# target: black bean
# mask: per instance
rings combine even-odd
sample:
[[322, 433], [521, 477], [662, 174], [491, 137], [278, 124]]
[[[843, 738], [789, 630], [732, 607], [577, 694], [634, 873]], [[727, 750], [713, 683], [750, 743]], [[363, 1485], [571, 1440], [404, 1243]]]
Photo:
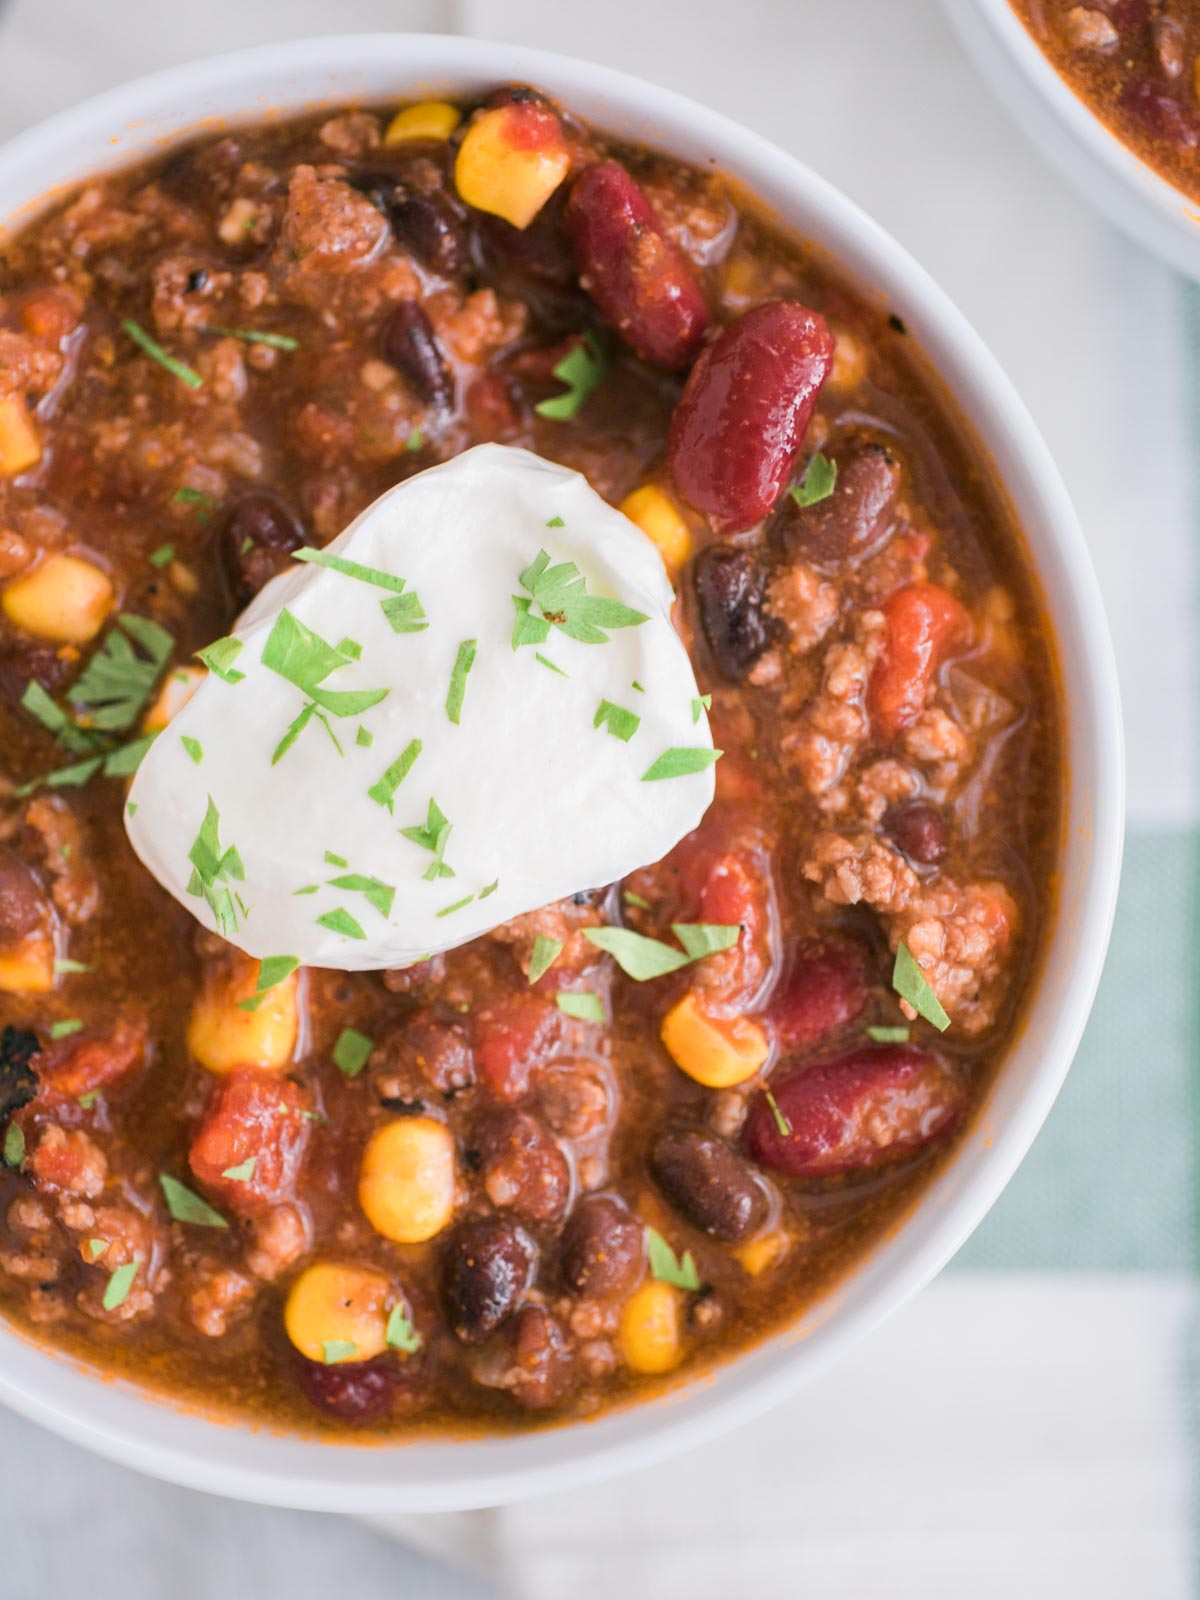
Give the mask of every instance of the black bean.
[[289, 556], [307, 543], [302, 527], [287, 507], [276, 496], [256, 490], [243, 496], [233, 504], [222, 527], [220, 549], [226, 579], [234, 605], [245, 606], [267, 582], [289, 566]]
[[445, 407], [451, 402], [453, 385], [428, 317], [418, 302], [408, 301], [395, 306], [382, 329], [380, 347], [383, 357], [403, 375], [419, 398], [427, 404]]
[[860, 560], [878, 549], [890, 533], [901, 473], [899, 464], [885, 447], [871, 443], [840, 465], [837, 480], [831, 495], [812, 506], [797, 509], [789, 496], [784, 506], [784, 536], [789, 553], [821, 566], [835, 566], [848, 560]]
[[455, 1334], [468, 1345], [482, 1343], [516, 1310], [534, 1278], [538, 1249], [525, 1230], [499, 1217], [485, 1217], [458, 1226], [441, 1255], [442, 1286]]
[[729, 1241], [741, 1240], [758, 1231], [766, 1218], [767, 1196], [746, 1161], [719, 1137], [700, 1130], [666, 1129], [659, 1137], [652, 1151], [651, 1168], [658, 1185], [688, 1221], [717, 1238]]
[[765, 578], [761, 564], [753, 551], [716, 544], [703, 551], [696, 565], [696, 584], [703, 626], [717, 668], [726, 679], [737, 681], [746, 678], [769, 644], [769, 629], [763, 613]]
[[592, 1195], [582, 1199], [576, 1206], [564, 1229], [561, 1260], [562, 1277], [567, 1287], [580, 1297], [604, 1300], [618, 1299], [635, 1285], [642, 1271], [644, 1255], [644, 1229], [621, 1200], [609, 1195]]

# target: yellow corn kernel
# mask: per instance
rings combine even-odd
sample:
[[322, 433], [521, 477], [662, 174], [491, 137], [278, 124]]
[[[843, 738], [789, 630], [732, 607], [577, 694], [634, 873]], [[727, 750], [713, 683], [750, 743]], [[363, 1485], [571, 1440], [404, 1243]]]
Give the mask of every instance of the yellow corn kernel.
[[621, 1352], [628, 1366], [636, 1372], [649, 1375], [666, 1373], [678, 1364], [683, 1355], [680, 1325], [680, 1293], [671, 1285], [651, 1279], [634, 1291], [622, 1308], [619, 1326], [619, 1341]]
[[210, 968], [192, 1008], [187, 1031], [187, 1046], [199, 1064], [219, 1076], [240, 1068], [283, 1072], [292, 1062], [298, 1034], [298, 973], [293, 973], [265, 993], [256, 1009], [244, 1010], [239, 1003], [255, 995], [260, 964], [240, 957]]
[[383, 143], [387, 148], [418, 140], [443, 140], [448, 138], [461, 121], [461, 113], [452, 103], [433, 100], [418, 103], [403, 108], [392, 119], [384, 135]]
[[843, 330], [837, 330], [835, 336], [834, 356], [828, 380], [831, 389], [847, 394], [858, 388], [867, 376], [870, 364], [870, 353], [865, 343], [857, 337]]
[[374, 1228], [383, 1236], [397, 1243], [420, 1243], [433, 1237], [447, 1225], [454, 1211], [456, 1180], [454, 1141], [447, 1127], [429, 1117], [398, 1119], [380, 1128], [368, 1142], [360, 1169], [358, 1194], [361, 1208]]
[[379, 1272], [340, 1264], [318, 1262], [302, 1272], [289, 1290], [284, 1313], [285, 1328], [291, 1343], [309, 1360], [329, 1364], [370, 1359], [386, 1350], [387, 1300], [391, 1289], [387, 1278]]
[[53, 989], [55, 981], [55, 947], [53, 938], [49, 934], [34, 932], [11, 949], [0, 952], [0, 992], [12, 994], [43, 993]]
[[204, 668], [189, 665], [172, 670], [143, 718], [143, 731], [147, 733], [161, 731], [186, 705], [196, 692], [206, 675]]
[[553, 114], [531, 103], [505, 105], [484, 111], [470, 124], [457, 154], [454, 179], [460, 197], [474, 208], [500, 216], [519, 229], [526, 228], [562, 182], [571, 168], [571, 153]]
[[50, 554], [37, 566], [7, 586], [0, 597], [0, 603], [10, 621], [27, 632], [60, 643], [82, 644], [91, 640], [100, 630], [112, 607], [114, 590], [109, 576], [91, 561], [68, 554]]
[[735, 1250], [735, 1254], [748, 1275], [756, 1277], [773, 1267], [786, 1255], [788, 1248], [788, 1237], [782, 1230], [762, 1234], [750, 1240]]
[[690, 556], [692, 544], [691, 535], [687, 523], [666, 493], [654, 485], [648, 484], [638, 488], [625, 497], [618, 509], [646, 534], [658, 549], [669, 572], [677, 571]]
[[758, 1072], [769, 1052], [769, 1043], [762, 1030], [746, 1017], [719, 1018], [708, 1015], [696, 993], [687, 993], [665, 1016], [661, 1031], [662, 1042], [678, 1066], [698, 1083], [713, 1088], [727, 1088], [744, 1082]]
[[0, 399], [0, 478], [12, 478], [30, 469], [41, 459], [42, 449], [36, 428], [23, 401], [14, 395]]

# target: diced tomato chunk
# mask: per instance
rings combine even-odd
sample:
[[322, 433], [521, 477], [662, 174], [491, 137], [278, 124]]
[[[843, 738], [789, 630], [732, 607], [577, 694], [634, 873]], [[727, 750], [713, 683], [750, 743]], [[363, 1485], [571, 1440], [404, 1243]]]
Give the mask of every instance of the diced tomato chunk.
[[237, 1071], [219, 1082], [197, 1129], [189, 1153], [190, 1168], [207, 1191], [236, 1213], [251, 1215], [265, 1211], [289, 1197], [302, 1164], [310, 1128], [311, 1096], [288, 1079], [268, 1074]]
[[883, 605], [887, 628], [883, 651], [872, 672], [868, 696], [873, 728], [883, 739], [891, 739], [914, 719], [924, 707], [932, 677], [954, 645], [968, 641], [971, 619], [958, 600], [936, 584], [920, 580], [897, 590]]
[[564, 1038], [565, 1019], [552, 998], [530, 992], [515, 994], [486, 1006], [474, 1017], [476, 1062], [481, 1077], [501, 1099], [510, 1102], [520, 1099], [527, 1090], [532, 1073], [552, 1057]]
[[711, 860], [700, 889], [697, 920], [704, 924], [737, 925], [741, 931], [736, 944], [701, 961], [695, 969], [694, 987], [703, 992], [708, 1009], [747, 1002], [761, 991], [771, 963], [770, 886], [766, 859], [728, 851]]
[[32, 1063], [39, 1079], [38, 1107], [53, 1107], [105, 1088], [144, 1064], [149, 1044], [149, 1029], [145, 1018], [120, 1020], [110, 1032], [103, 1034], [81, 1033], [49, 1045]]

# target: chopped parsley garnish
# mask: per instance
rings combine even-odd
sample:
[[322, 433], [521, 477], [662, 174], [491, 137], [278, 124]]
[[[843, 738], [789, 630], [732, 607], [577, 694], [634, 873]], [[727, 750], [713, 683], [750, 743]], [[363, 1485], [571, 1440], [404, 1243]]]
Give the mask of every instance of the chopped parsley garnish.
[[643, 685], [638, 680], [633, 680], [631, 686], [635, 691], [643, 694], [646, 692]]
[[950, 1026], [950, 1018], [927, 981], [906, 943], [902, 939], [897, 948], [892, 978], [894, 991], [910, 1004], [916, 1012], [943, 1033]]
[[180, 1222], [222, 1229], [229, 1227], [226, 1219], [202, 1198], [174, 1177], [164, 1173], [158, 1176], [168, 1210], [172, 1218]]
[[316, 719], [325, 730], [339, 755], [343, 754], [342, 747], [325, 714], [317, 705], [315, 701], [308, 701], [285, 731], [284, 735], [272, 753], [271, 764], [275, 766], [293, 746], [311, 720]]
[[796, 505], [803, 508], [822, 502], [833, 494], [837, 479], [837, 463], [817, 452], [811, 459], [799, 483], [791, 485], [789, 492]]
[[691, 703], [693, 724], [698, 724], [703, 711], [711, 709], [712, 701], [712, 694], [707, 694], [692, 699]]
[[588, 398], [604, 379], [608, 368], [607, 353], [595, 334], [589, 330], [553, 368], [553, 375], [566, 386], [566, 392], [539, 402], [535, 408], [538, 414], [549, 419], [562, 421], [573, 419]]
[[712, 954], [731, 948], [737, 943], [742, 930], [740, 925], [672, 923], [672, 930], [683, 946], [691, 962], [696, 962]]
[[609, 926], [583, 929], [584, 936], [590, 943], [612, 955], [623, 972], [636, 981], [647, 981], [694, 963], [713, 953], [732, 947], [737, 941], [741, 931], [739, 925], [693, 924], [672, 924], [672, 928], [684, 949], [678, 950], [660, 941], [628, 929]]
[[205, 525], [211, 523], [213, 514], [219, 503], [215, 496], [205, 491], [186, 486], [180, 486], [171, 497], [172, 503], [190, 504], [196, 507], [194, 515], [197, 521]]
[[784, 1137], [790, 1137], [793, 1131], [792, 1125], [780, 1108], [774, 1095], [769, 1088], [764, 1088], [764, 1097], [772, 1113], [778, 1132]]
[[348, 867], [349, 863], [347, 859], [338, 855], [331, 851], [327, 850], [324, 853], [324, 863], [330, 865], [340, 868], [344, 868]]
[[646, 1225], [645, 1238], [650, 1273], [654, 1279], [685, 1290], [699, 1290], [700, 1282], [694, 1257], [690, 1251], [685, 1251], [682, 1257], [677, 1257], [673, 1249], [658, 1230]]
[[623, 898], [627, 904], [643, 910], [647, 910], [651, 909], [650, 902], [644, 897], [635, 891], [627, 889], [623, 891]]
[[131, 1289], [141, 1261], [135, 1260], [117, 1267], [112, 1273], [105, 1288], [102, 1300], [103, 1308], [107, 1311], [117, 1310], [125, 1301]]
[[352, 1028], [344, 1028], [340, 1034], [333, 1048], [332, 1057], [335, 1066], [346, 1078], [354, 1078], [361, 1072], [368, 1060], [374, 1047], [373, 1040], [368, 1036]]
[[126, 319], [120, 324], [123, 330], [148, 356], [185, 385], [194, 390], [203, 386], [202, 376], [188, 365], [170, 354], [134, 320]]
[[396, 892], [394, 887], [384, 883], [377, 878], [357, 873], [349, 873], [330, 880], [330, 886], [349, 892], [362, 893], [369, 904], [385, 918], [390, 915]]
[[238, 923], [233, 894], [228, 887], [218, 887], [223, 882], [244, 881], [245, 873], [239, 853], [234, 845], [222, 851], [219, 839], [219, 813], [211, 795], [208, 795], [205, 817], [188, 855], [194, 869], [186, 887], [187, 894], [205, 899], [214, 917], [217, 932], [227, 938], [237, 931]]
[[482, 888], [478, 894], [478, 899], [481, 901], [489, 897], [497, 891], [499, 887], [499, 879], [497, 878]]
[[212, 326], [204, 329], [205, 332], [220, 336], [234, 338], [252, 344], [259, 344], [287, 352], [293, 352], [301, 347], [297, 339], [289, 335], [245, 329]]
[[538, 652], [535, 655], [535, 660], [556, 674], [568, 679], [570, 675], [544, 655]]
[[358, 1354], [358, 1347], [355, 1342], [347, 1340], [335, 1340], [323, 1340], [321, 1345], [322, 1359], [325, 1364], [330, 1364], [352, 1359]]
[[94, 751], [96, 747], [95, 736], [79, 728], [36, 679], [30, 679], [21, 697], [21, 705], [67, 749], [77, 754]]
[[641, 718], [633, 712], [621, 707], [606, 699], [602, 699], [593, 719], [593, 727], [597, 729], [605, 727], [612, 736], [623, 742], [629, 742], [640, 725]]
[[516, 614], [511, 643], [514, 650], [526, 644], [543, 644], [549, 636], [552, 625], [560, 628], [566, 635], [582, 643], [599, 644], [609, 642], [609, 634], [604, 630], [636, 626], [648, 620], [647, 616], [616, 600], [587, 594], [585, 579], [574, 562], [568, 561], [551, 566], [549, 554], [543, 549], [518, 579], [527, 596], [512, 596]]
[[374, 741], [374, 737], [365, 726], [359, 726], [356, 732], [355, 741], [356, 745], [363, 747], [370, 747]]
[[108, 1247], [107, 1241], [96, 1237], [91, 1237], [86, 1242], [89, 1258], [94, 1261], [105, 1252]]
[[439, 808], [435, 799], [431, 797], [428, 803], [426, 822], [424, 826], [414, 825], [399, 830], [402, 836], [433, 854], [434, 858], [422, 875], [426, 881], [433, 881], [439, 878], [452, 878], [456, 875], [453, 869], [445, 863], [444, 856], [452, 825]]
[[545, 525], [548, 528], [559, 528], [565, 526], [564, 520], [560, 515], [556, 515], [547, 521]]
[[643, 775], [641, 781], [646, 782], [666, 780], [703, 772], [713, 765], [724, 751], [702, 747], [672, 747], [663, 752]]
[[424, 443], [422, 430], [420, 426], [413, 426], [405, 441], [405, 450], [411, 453], [421, 451]]
[[560, 991], [556, 996], [556, 1003], [560, 1011], [573, 1019], [600, 1024], [607, 1023], [607, 1016], [603, 1001], [593, 991]]
[[334, 671], [349, 664], [352, 659], [315, 633], [285, 608], [276, 619], [263, 649], [262, 664], [300, 689], [319, 707], [337, 717], [358, 715], [385, 699], [389, 690], [334, 691], [320, 687]]
[[404, 594], [393, 596], [381, 602], [381, 608], [393, 632], [401, 634], [423, 631], [429, 626], [426, 614], [415, 591], [411, 591]]
[[460, 643], [453, 668], [445, 705], [447, 716], [451, 723], [459, 726], [464, 698], [467, 678], [475, 662], [477, 650], [477, 640], [471, 639]]
[[872, 1041], [878, 1043], [904, 1043], [910, 1040], [910, 1030], [907, 1026], [891, 1025], [873, 1025], [867, 1027], [865, 1031]]
[[5, 1165], [11, 1168], [19, 1168], [25, 1159], [26, 1149], [25, 1135], [20, 1125], [10, 1120], [6, 1130], [3, 1145], [3, 1160]]
[[376, 587], [382, 588], [398, 595], [406, 588], [405, 579], [336, 555], [324, 550], [307, 547], [293, 552], [293, 559], [324, 567], [348, 577]]
[[204, 752], [201, 743], [193, 737], [181, 734], [181, 743], [184, 749], [194, 764], [200, 765], [204, 758]]
[[238, 1008], [243, 1011], [253, 1013], [261, 1006], [269, 991], [283, 982], [301, 965], [299, 959], [291, 955], [267, 956], [261, 962], [255, 991], [253, 995], [238, 1002]]
[[57, 958], [54, 963], [54, 970], [56, 974], [72, 974], [85, 973], [91, 970], [90, 965], [70, 958]]
[[350, 659], [356, 661], [361, 659], [363, 653], [361, 644], [351, 638], [347, 637], [339, 641], [336, 648]]
[[57, 1041], [70, 1037], [82, 1031], [84, 1024], [82, 1020], [78, 1018], [60, 1019], [52, 1023], [49, 1029], [49, 1033], [52, 1040]]
[[83, 1109], [88, 1110], [93, 1109], [102, 1092], [98, 1088], [84, 1093], [77, 1097], [77, 1102]]
[[174, 546], [168, 543], [159, 547], [149, 555], [149, 563], [156, 568], [162, 568], [170, 564], [175, 558]]
[[320, 915], [315, 919], [316, 924], [342, 936], [365, 941], [366, 935], [360, 924], [348, 911], [340, 906]]
[[246, 1183], [252, 1179], [256, 1168], [257, 1157], [252, 1156], [238, 1164], [222, 1170], [222, 1177], [230, 1181]]
[[422, 1340], [420, 1334], [415, 1330], [405, 1307], [399, 1303], [391, 1311], [386, 1325], [385, 1338], [388, 1347], [409, 1354], [415, 1353], [422, 1348]]
[[470, 894], [448, 905], [434, 914], [438, 919], [448, 916], [464, 908], [476, 899], [475, 894]]
[[133, 725], [148, 700], [175, 645], [172, 635], [152, 620], [122, 612], [68, 695], [77, 710], [80, 723], [88, 729], [123, 732]]
[[218, 640], [196, 653], [196, 658], [218, 677], [232, 685], [244, 680], [245, 674], [233, 668], [233, 664], [243, 649], [243, 642], [232, 635]]
[[535, 940], [531, 956], [528, 977], [529, 984], [537, 982], [556, 961], [564, 948], [563, 943], [539, 934]]
[[293, 892], [294, 896], [303, 896], [313, 894], [319, 891], [320, 885], [314, 883], [299, 888]]
[[395, 792], [404, 780], [422, 751], [422, 741], [413, 738], [399, 756], [367, 791], [369, 797], [392, 813]]

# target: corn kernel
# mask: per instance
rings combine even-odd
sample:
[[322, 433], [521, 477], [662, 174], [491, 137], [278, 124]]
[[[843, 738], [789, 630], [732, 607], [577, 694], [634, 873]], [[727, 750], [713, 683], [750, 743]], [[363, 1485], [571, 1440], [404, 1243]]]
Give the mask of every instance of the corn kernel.
[[404, 107], [392, 119], [384, 135], [383, 143], [387, 148], [418, 140], [446, 140], [461, 122], [461, 112], [450, 102], [431, 100]]
[[285, 1329], [293, 1345], [309, 1360], [330, 1364], [348, 1361], [368, 1360], [386, 1350], [387, 1301], [390, 1291], [389, 1280], [377, 1271], [332, 1263], [317, 1263], [303, 1271], [289, 1290], [284, 1313]]
[[658, 549], [669, 572], [677, 571], [687, 560], [691, 552], [692, 540], [687, 523], [665, 492], [650, 483], [631, 492], [620, 504], [619, 510], [648, 536]]
[[41, 445], [34, 423], [21, 399], [13, 395], [0, 399], [0, 478], [12, 478], [30, 469], [41, 459]]
[[195, 694], [206, 674], [203, 668], [188, 665], [172, 671], [163, 684], [143, 719], [143, 731], [147, 733], [161, 731], [179, 713]]
[[727, 1088], [741, 1083], [755, 1075], [769, 1054], [769, 1043], [762, 1030], [747, 1017], [719, 1018], [708, 1015], [695, 993], [688, 993], [665, 1016], [661, 1031], [662, 1042], [679, 1067], [697, 1082], [712, 1088]]
[[292, 1063], [298, 1033], [298, 976], [295, 972], [266, 992], [256, 1010], [246, 1011], [238, 1003], [255, 995], [260, 964], [240, 957], [210, 968], [194, 1003], [187, 1030], [188, 1050], [205, 1069], [221, 1076], [240, 1067], [281, 1073]]
[[0, 953], [0, 992], [12, 994], [43, 993], [53, 989], [55, 981], [55, 947], [53, 938], [47, 934], [35, 932], [21, 941], [17, 946]]
[[746, 1242], [734, 1252], [747, 1274], [756, 1277], [778, 1264], [788, 1251], [788, 1237], [781, 1229], [762, 1234]]
[[469, 126], [456, 158], [455, 181], [459, 196], [471, 207], [500, 216], [521, 230], [529, 224], [565, 178], [571, 166], [571, 153], [555, 115], [533, 101], [496, 107], [480, 114]]
[[453, 1136], [443, 1124], [427, 1117], [398, 1119], [381, 1127], [368, 1142], [359, 1172], [359, 1203], [373, 1227], [383, 1236], [398, 1243], [421, 1243], [439, 1233], [451, 1219], [455, 1202], [456, 1174]]
[[619, 1341], [621, 1352], [628, 1366], [636, 1372], [649, 1375], [666, 1373], [678, 1364], [683, 1355], [680, 1325], [680, 1293], [671, 1285], [652, 1279], [640, 1286], [625, 1303], [620, 1314]]
[[835, 337], [834, 356], [828, 379], [830, 389], [845, 393], [852, 392], [860, 386], [867, 376], [870, 364], [870, 353], [863, 341], [844, 330], [837, 330]]
[[51, 554], [33, 569], [8, 585], [0, 598], [3, 609], [10, 621], [27, 632], [56, 642], [78, 644], [88, 643], [99, 631], [112, 608], [114, 590], [109, 576], [91, 561], [73, 555]]

